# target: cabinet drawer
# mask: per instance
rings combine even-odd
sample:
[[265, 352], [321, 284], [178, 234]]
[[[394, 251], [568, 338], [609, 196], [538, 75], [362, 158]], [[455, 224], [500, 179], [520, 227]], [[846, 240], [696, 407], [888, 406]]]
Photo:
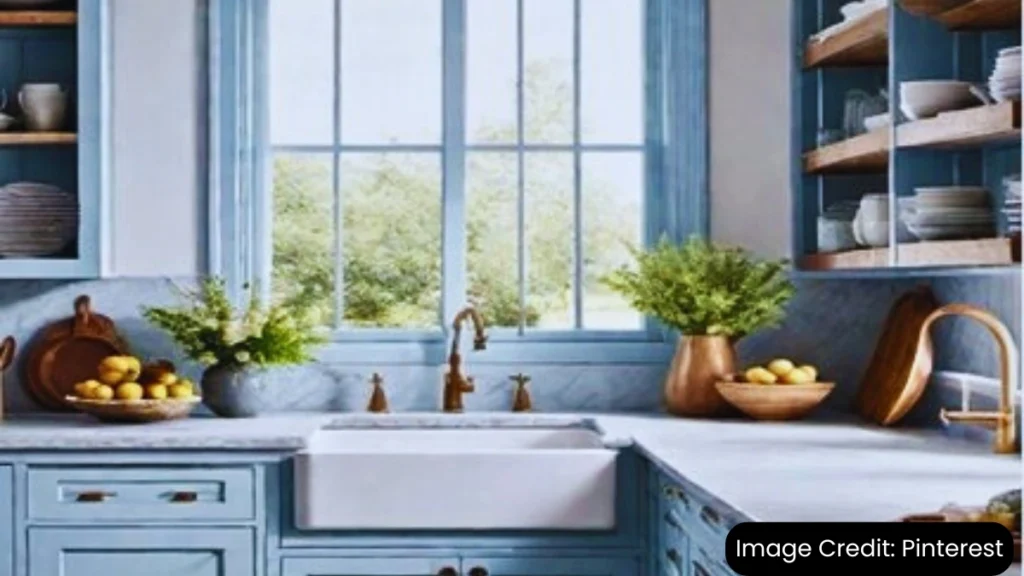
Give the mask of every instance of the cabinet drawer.
[[255, 489], [254, 470], [250, 468], [96, 468], [29, 468], [28, 473], [28, 516], [30, 521], [232, 521], [251, 520], [255, 518]]
[[718, 509], [715, 505], [700, 496], [689, 491], [684, 487], [665, 478], [662, 483], [663, 514], [662, 523], [682, 525], [690, 537], [707, 545], [714, 544], [723, 545], [729, 532], [740, 521], [727, 513]]

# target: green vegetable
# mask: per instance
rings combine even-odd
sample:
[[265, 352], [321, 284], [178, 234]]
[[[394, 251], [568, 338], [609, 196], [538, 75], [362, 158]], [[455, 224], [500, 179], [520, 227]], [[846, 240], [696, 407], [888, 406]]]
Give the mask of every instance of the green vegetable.
[[695, 237], [682, 245], [676, 245], [664, 238], [648, 252], [632, 251], [636, 264], [636, 270], [625, 267], [602, 279], [605, 284], [625, 297], [635, 309], [688, 336], [719, 335], [737, 339], [756, 331], [778, 325], [784, 317], [786, 305], [795, 293], [795, 287], [788, 278], [785, 261], [758, 261], [741, 249], [716, 245], [709, 241]]
[[309, 318], [308, 307], [300, 300], [287, 305], [264, 306], [257, 293], [246, 286], [248, 305], [243, 309], [236, 309], [228, 295], [223, 281], [219, 279], [205, 279], [196, 290], [179, 290], [186, 304], [176, 308], [144, 307], [142, 313], [144, 318], [170, 335], [190, 359], [206, 365], [219, 365], [227, 367], [264, 366], [298, 364], [311, 360], [310, 352], [313, 347], [325, 341]]

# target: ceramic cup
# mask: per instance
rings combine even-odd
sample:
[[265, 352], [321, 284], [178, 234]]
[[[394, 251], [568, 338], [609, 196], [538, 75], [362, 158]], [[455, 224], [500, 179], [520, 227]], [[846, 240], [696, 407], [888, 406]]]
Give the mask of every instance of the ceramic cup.
[[881, 221], [889, 219], [889, 200], [887, 194], [866, 194], [861, 199], [859, 212], [863, 219], [867, 221]]
[[31, 131], [57, 131], [64, 127], [67, 112], [68, 98], [67, 92], [57, 84], [25, 84], [18, 93], [18, 101], [24, 113], [26, 128]]

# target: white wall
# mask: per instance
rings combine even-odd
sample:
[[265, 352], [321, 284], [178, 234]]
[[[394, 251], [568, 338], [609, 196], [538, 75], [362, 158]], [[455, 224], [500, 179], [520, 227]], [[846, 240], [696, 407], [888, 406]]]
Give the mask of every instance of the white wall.
[[196, 94], [203, 85], [201, 43], [205, 36], [198, 13], [199, 0], [113, 0], [112, 5], [112, 193], [109, 273], [121, 276], [170, 276], [195, 274], [202, 267], [201, 237], [205, 201], [199, 192], [207, 170], [200, 159], [206, 136], [199, 126], [206, 106]]
[[789, 166], [791, 117], [790, 110], [790, 0], [710, 0], [710, 93], [711, 231], [713, 239], [739, 245], [770, 257], [790, 257], [790, 183]]

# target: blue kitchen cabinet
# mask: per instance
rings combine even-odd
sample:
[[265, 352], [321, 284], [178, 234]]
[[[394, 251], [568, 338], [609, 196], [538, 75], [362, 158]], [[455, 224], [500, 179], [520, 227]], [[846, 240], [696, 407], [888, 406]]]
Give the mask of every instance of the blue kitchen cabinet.
[[247, 528], [188, 528], [184, 529], [128, 528], [31, 528], [28, 532], [28, 576], [251, 576], [255, 574], [255, 532]]
[[642, 572], [642, 563], [639, 558], [621, 557], [600, 557], [595, 555], [546, 557], [523, 555], [504, 557], [464, 557], [462, 561], [462, 576], [639, 576]]
[[459, 576], [459, 557], [398, 557], [390, 556], [373, 558], [287, 558], [282, 561], [281, 576]]
[[0, 576], [13, 576], [14, 570], [13, 508], [13, 488], [12, 469], [8, 466], [0, 466]]

